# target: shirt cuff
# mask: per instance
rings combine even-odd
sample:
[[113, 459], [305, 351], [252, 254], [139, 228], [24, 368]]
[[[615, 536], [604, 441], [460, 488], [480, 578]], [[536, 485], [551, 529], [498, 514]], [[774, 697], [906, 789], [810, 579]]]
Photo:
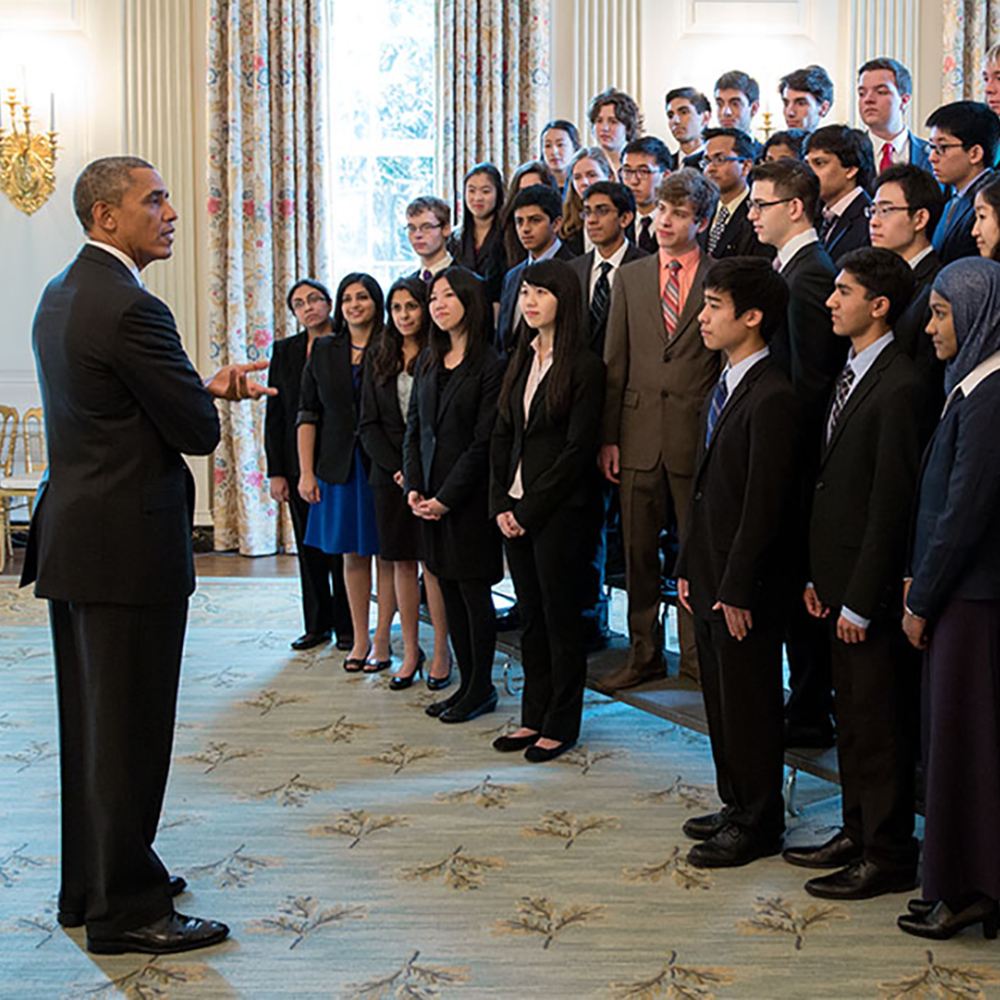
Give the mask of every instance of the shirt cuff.
[[853, 611], [846, 606], [842, 606], [841, 611], [841, 615], [850, 623], [861, 629], [867, 629], [870, 624], [870, 619], [864, 618]]

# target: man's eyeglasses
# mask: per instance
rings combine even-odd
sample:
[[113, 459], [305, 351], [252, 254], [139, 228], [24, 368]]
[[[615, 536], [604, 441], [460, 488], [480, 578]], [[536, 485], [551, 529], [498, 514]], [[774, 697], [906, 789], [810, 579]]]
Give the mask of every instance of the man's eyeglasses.
[[602, 204], [594, 206], [586, 206], [582, 209], [581, 214], [582, 218], [586, 219], [591, 217], [602, 218], [606, 217], [610, 214], [617, 211], [613, 205]]
[[928, 152], [940, 156], [945, 156], [948, 150], [955, 148], [964, 148], [964, 144], [960, 142], [954, 143], [942, 143], [928, 142]]
[[890, 216], [895, 212], [904, 212], [911, 213], [912, 211], [908, 206], [897, 206], [885, 204], [873, 204], [864, 207], [863, 211], [866, 218], [870, 220], [873, 218], [885, 218]]
[[622, 178], [635, 178], [643, 181], [657, 173], [661, 172], [658, 169], [654, 170], [646, 166], [636, 167], [622, 166], [619, 171]]
[[733, 155], [725, 156], [718, 154], [711, 156], [702, 156], [699, 161], [701, 168], [704, 169], [711, 165], [721, 166], [723, 164], [729, 162], [743, 162], [745, 158]]
[[754, 211], [758, 213], [762, 213], [764, 209], [779, 204], [791, 202], [794, 198], [783, 198], [770, 201], [760, 201], [752, 199], [748, 200], [748, 210]]
[[417, 234], [426, 235], [437, 229], [441, 229], [444, 225], [440, 223], [430, 224], [432, 223], [425, 223], [418, 226], [410, 224], [406, 225], [406, 230], [407, 234], [412, 236]]

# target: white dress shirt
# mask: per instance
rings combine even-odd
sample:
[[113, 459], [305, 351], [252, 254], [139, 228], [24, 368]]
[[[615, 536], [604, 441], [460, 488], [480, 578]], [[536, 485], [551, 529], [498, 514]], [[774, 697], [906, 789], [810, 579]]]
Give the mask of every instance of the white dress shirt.
[[624, 240], [620, 248], [608, 258], [601, 257], [600, 251], [595, 248], [592, 271], [590, 277], [588, 302], [593, 299], [594, 290], [601, 273], [601, 265], [606, 262], [612, 266], [607, 275], [609, 287], [613, 287], [616, 273], [621, 264], [629, 246], [628, 240]]
[[119, 249], [109, 244], [88, 238], [84, 244], [96, 247], [110, 254], [124, 264], [133, 275], [138, 285], [145, 287], [141, 279], [139, 270], [135, 262], [129, 256]]
[[782, 272], [791, 259], [803, 248], [813, 243], [819, 242], [819, 238], [815, 229], [811, 227], [809, 229], [793, 237], [781, 248], [777, 250], [776, 260], [778, 265], [777, 270]]

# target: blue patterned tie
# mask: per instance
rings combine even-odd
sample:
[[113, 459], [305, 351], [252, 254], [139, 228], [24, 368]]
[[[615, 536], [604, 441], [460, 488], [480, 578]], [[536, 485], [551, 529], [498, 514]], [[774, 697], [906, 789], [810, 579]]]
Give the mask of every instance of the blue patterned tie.
[[707, 448], [710, 443], [713, 433], [728, 396], [725, 372], [718, 382], [712, 397], [708, 418], [705, 443]]

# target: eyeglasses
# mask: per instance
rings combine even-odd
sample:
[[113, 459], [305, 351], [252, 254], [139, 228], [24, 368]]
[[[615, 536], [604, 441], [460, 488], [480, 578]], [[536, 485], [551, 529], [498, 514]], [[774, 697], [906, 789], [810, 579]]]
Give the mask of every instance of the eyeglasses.
[[766, 208], [779, 204], [791, 202], [794, 198], [784, 198], [765, 202], [749, 199], [748, 202], [748, 210], [754, 211], [759, 214]]
[[645, 166], [635, 168], [626, 166], [622, 166], [619, 171], [622, 178], [635, 178], [644, 180], [661, 171], [658, 168], [655, 170]]
[[582, 209], [581, 214], [582, 218], [586, 219], [592, 217], [603, 218], [612, 213], [617, 211], [613, 205], [602, 204], [594, 206], [586, 206]]
[[426, 235], [436, 229], [441, 229], [444, 225], [440, 223], [433, 224], [429, 223], [425, 223], [418, 226], [410, 224], [406, 226], [406, 231], [408, 235], [414, 235], [418, 233], [424, 235]]
[[906, 212], [912, 214], [912, 210], [907, 206], [898, 206], [883, 204], [873, 204], [864, 207], [863, 211], [866, 218], [870, 220], [873, 218], [883, 218], [888, 217], [895, 212]]
[[718, 154], [711, 156], [702, 156], [699, 161], [700, 166], [704, 169], [711, 165], [720, 166], [727, 162], [743, 162], [745, 158], [733, 155], [727, 156]]
[[928, 152], [940, 156], [945, 156], [948, 150], [955, 148], [964, 148], [964, 144], [960, 142], [956, 143], [940, 143], [928, 142]]
[[295, 298], [291, 302], [293, 310], [298, 310], [306, 306], [312, 306], [322, 302], [327, 302], [326, 298], [319, 293], [309, 294], [305, 299]]

